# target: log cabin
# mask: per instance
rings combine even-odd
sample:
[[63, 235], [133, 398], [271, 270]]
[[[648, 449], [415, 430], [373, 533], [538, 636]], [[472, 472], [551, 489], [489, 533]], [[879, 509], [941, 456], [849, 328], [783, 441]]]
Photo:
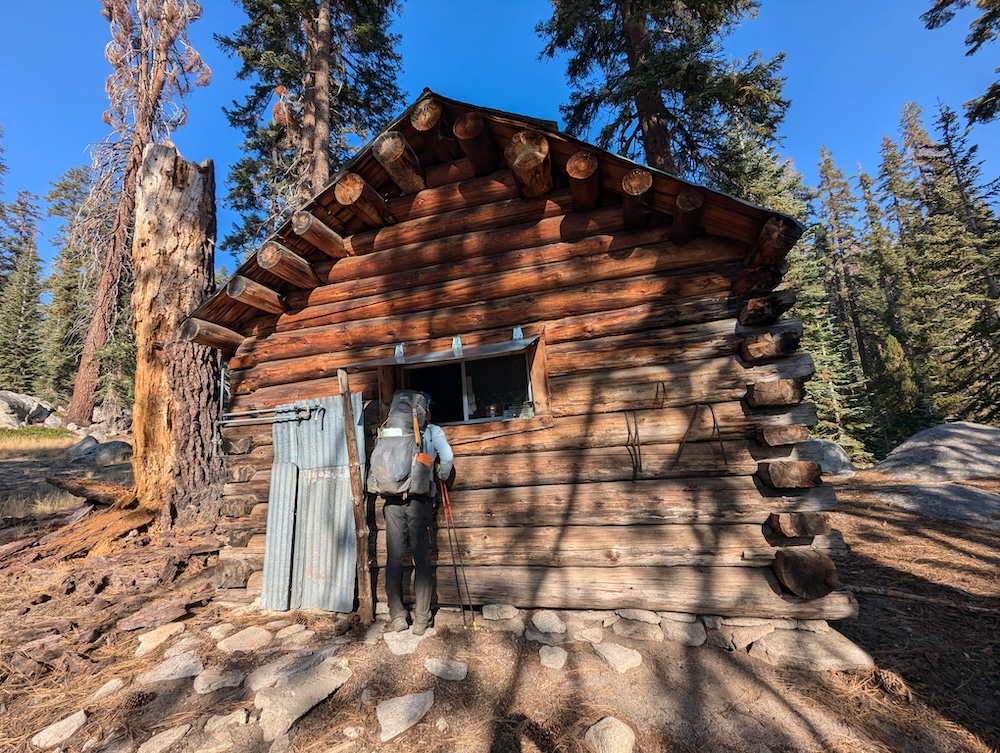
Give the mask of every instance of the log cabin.
[[[266, 421], [238, 420], [306, 401], [360, 392], [359, 445], [369, 452], [394, 390], [405, 387], [427, 391], [456, 455], [457, 476], [451, 491], [458, 547], [472, 603], [560, 609], [637, 608], [706, 615], [835, 620], [850, 616], [858, 609], [825, 552], [835, 495], [804, 443], [817, 419], [815, 407], [802, 401], [814, 362], [798, 349], [802, 323], [782, 317], [794, 303], [794, 292], [782, 287], [786, 256], [803, 231], [793, 219], [627, 160], [559, 132], [557, 124], [462, 103], [426, 91], [238, 268], [226, 286], [188, 316], [184, 336], [223, 351], [230, 373], [229, 420], [220, 421], [220, 444], [229, 472], [219, 529], [229, 538], [218, 568], [218, 587], [251, 600], [260, 593], [268, 539], [287, 534], [267, 522], [274, 489], [272, 428]], [[380, 503], [356, 489], [358, 558], [357, 605], [383, 600], [384, 535]], [[436, 604], [458, 605], [460, 594], [445, 530], [438, 527]]]

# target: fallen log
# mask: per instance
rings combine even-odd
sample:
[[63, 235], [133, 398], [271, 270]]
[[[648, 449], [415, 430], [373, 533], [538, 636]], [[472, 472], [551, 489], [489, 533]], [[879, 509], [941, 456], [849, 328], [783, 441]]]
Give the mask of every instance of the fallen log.
[[92, 503], [112, 508], [124, 509], [131, 505], [136, 500], [134, 488], [128, 488], [117, 484], [89, 479], [63, 479], [51, 477], [46, 477], [46, 482], [75, 496], [84, 498]]

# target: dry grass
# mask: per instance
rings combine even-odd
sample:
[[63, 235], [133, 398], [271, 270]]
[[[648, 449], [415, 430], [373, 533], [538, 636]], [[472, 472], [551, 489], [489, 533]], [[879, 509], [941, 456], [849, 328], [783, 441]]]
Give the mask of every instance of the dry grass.
[[52, 429], [41, 427], [27, 427], [22, 429], [0, 429], [0, 460], [10, 459], [29, 453], [33, 454], [41, 452], [66, 449], [79, 441], [79, 437], [71, 431], [63, 429]]

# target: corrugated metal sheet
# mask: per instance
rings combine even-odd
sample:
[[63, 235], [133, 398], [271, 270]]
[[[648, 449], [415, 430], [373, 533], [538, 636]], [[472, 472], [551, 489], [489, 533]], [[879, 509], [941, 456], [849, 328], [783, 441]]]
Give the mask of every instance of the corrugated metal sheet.
[[[279, 406], [273, 429], [275, 461], [270, 494], [264, 577], [261, 606], [270, 609], [304, 608], [343, 612], [351, 611], [354, 601], [357, 551], [354, 529], [353, 505], [342, 400], [337, 396]], [[362, 401], [359, 393], [352, 395], [353, 411], [359, 422], [362, 415]], [[295, 408], [312, 407], [306, 420], [287, 420], [295, 415]], [[360, 425], [356, 430], [363, 475], [364, 444]], [[290, 481], [291, 473], [287, 465], [295, 469], [295, 484]]]

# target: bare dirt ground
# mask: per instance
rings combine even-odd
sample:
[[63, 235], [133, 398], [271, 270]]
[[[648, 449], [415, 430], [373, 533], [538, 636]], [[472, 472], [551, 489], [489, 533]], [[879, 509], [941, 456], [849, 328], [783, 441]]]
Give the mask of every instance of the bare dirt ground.
[[[321, 613], [265, 614], [208, 603], [191, 607], [187, 631], [197, 636], [223, 619], [241, 627], [285, 617], [307, 624], [321, 646], [345, 634], [351, 639], [337, 654], [349, 659], [354, 675], [344, 687], [301, 719], [291, 732], [289, 752], [327, 753], [463, 751], [480, 753], [584, 751], [584, 730], [609, 714], [634, 728], [639, 752], [733, 751], [759, 753], [786, 751], [847, 751], [996, 752], [1000, 744], [1000, 532], [923, 517], [884, 502], [881, 495], [896, 482], [870, 470], [836, 482], [840, 508], [833, 518], [849, 549], [838, 565], [842, 581], [856, 592], [861, 616], [832, 625], [871, 653], [878, 667], [866, 672], [816, 673], [775, 669], [742, 653], [615, 638], [643, 653], [642, 666], [618, 676], [584, 643], [567, 644], [569, 659], [563, 670], [548, 670], [539, 663], [538, 644], [487, 627], [465, 630], [457, 614], [439, 614], [437, 635], [421, 642], [415, 654], [394, 657], [382, 641], [363, 642], [364, 630], [349, 621]], [[111, 677], [129, 678], [151, 667], [152, 658], [135, 659], [136, 634], [110, 629], [97, 638], [82, 635], [98, 610], [118, 600], [160, 598], [139, 577], [130, 587], [111, 585], [96, 598], [61, 592], [66, 577], [89, 562], [83, 555], [56, 566], [10, 567], [13, 556], [0, 555], [0, 751], [29, 751], [33, 733], [83, 707], [92, 716], [85, 730], [63, 745], [64, 753], [80, 751], [88, 738], [118, 730], [138, 745], [155, 732], [239, 707], [253, 711], [252, 696], [239, 689], [194, 697], [185, 681], [157, 686], [153, 693], [127, 693], [113, 702], [94, 703], [89, 696]], [[380, 743], [375, 708], [379, 700], [434, 689], [436, 702], [424, 720], [399, 738]], [[54, 657], [32, 673], [14, 666], [12, 647], [34, 637], [59, 634], [80, 650], [69, 660]], [[0, 493], [23, 492], [48, 475], [68, 472], [57, 461], [0, 458]], [[120, 574], [158, 543], [155, 529], [124, 538], [101, 553]], [[61, 517], [52, 512], [42, 517], [0, 520], [0, 544], [50, 529]], [[462, 683], [438, 680], [422, 669], [429, 656], [465, 661], [470, 675]], [[212, 555], [204, 555], [169, 586], [178, 592], [211, 575]], [[248, 738], [239, 753], [265, 753], [270, 745]], [[967, 483], [1000, 495], [1000, 478]]]

